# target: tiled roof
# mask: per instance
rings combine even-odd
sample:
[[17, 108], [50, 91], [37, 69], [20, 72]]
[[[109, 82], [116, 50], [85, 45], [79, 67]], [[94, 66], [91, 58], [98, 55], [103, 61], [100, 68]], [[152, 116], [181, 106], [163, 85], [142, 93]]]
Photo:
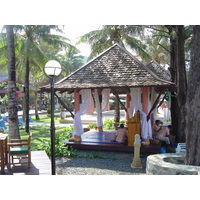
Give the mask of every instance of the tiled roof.
[[156, 61], [153, 61], [151, 62], [147, 65], [146, 66], [159, 78], [163, 80], [171, 81], [171, 76], [169, 71], [164, 69], [163, 67], [159, 65]]
[[73, 89], [94, 88], [121, 88], [122, 91], [124, 87], [125, 88], [134, 87], [157, 86], [168, 86], [174, 84], [170, 80], [170, 75], [166, 72], [164, 77], [159, 67], [153, 62], [146, 66], [143, 64], [124, 48], [117, 44], [116, 44], [111, 47], [89, 62], [68, 76], [64, 78], [55, 84], [55, 89], [60, 91]]

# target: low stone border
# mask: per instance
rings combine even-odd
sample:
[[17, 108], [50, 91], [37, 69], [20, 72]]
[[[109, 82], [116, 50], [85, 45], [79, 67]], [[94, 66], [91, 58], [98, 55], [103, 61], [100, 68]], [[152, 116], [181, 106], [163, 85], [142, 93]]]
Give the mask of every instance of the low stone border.
[[147, 157], [146, 170], [146, 174], [149, 175], [199, 175], [200, 173], [200, 167], [196, 166], [188, 165], [184, 165], [185, 154], [167, 153], [169, 154], [157, 154], [151, 155]]

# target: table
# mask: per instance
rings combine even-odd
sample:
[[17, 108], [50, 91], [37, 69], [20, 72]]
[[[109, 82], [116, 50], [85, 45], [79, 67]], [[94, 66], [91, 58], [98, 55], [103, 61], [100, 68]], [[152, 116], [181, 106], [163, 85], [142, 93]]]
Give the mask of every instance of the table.
[[4, 171], [5, 164], [7, 164], [7, 159], [8, 161], [7, 154], [7, 140], [8, 134], [4, 134], [0, 133], [0, 160], [1, 168], [1, 172], [5, 172]]

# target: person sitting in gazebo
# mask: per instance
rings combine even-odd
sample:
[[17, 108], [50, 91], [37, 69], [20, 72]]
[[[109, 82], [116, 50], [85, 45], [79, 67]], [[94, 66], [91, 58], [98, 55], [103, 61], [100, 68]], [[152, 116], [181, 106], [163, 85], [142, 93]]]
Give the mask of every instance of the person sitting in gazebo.
[[120, 128], [118, 129], [116, 133], [115, 138], [116, 139], [112, 140], [120, 143], [126, 143], [127, 141], [128, 135], [128, 131], [124, 126], [124, 124], [120, 124]]
[[156, 120], [154, 124], [153, 123], [152, 132], [153, 138], [156, 138], [157, 133], [161, 130], [161, 126], [159, 126], [163, 124], [164, 123], [160, 120]]
[[170, 145], [170, 141], [169, 136], [170, 135], [169, 128], [167, 127], [161, 127], [156, 136], [156, 139], [163, 141], [167, 144], [168, 147]]

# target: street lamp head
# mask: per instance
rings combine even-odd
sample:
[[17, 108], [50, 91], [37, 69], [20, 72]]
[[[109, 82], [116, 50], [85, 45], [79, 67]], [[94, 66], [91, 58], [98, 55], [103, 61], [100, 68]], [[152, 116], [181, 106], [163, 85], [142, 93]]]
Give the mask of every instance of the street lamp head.
[[56, 77], [60, 75], [62, 69], [60, 64], [59, 62], [54, 60], [51, 60], [49, 61], [45, 64], [44, 71], [47, 76], [51, 78]]

